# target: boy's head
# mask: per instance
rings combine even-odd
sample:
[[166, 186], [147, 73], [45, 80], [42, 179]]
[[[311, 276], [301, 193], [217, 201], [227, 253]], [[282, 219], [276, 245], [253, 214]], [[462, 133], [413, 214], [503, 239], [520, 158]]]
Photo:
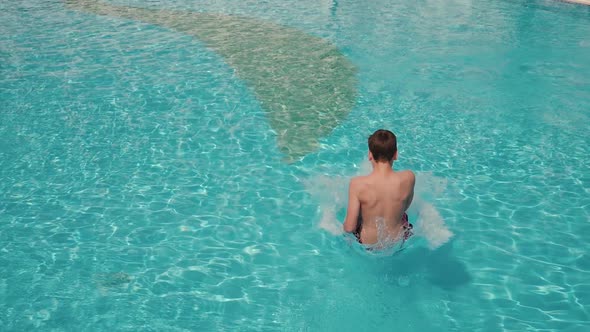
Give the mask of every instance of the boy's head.
[[370, 157], [376, 162], [385, 162], [392, 163], [394, 159], [397, 159], [397, 142], [395, 134], [388, 130], [381, 129], [376, 131], [370, 136], [368, 140], [369, 152]]

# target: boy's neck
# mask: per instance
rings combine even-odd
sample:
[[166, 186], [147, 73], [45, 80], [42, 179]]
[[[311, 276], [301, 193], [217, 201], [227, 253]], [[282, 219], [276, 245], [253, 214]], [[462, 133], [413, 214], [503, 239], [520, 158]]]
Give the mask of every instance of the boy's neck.
[[373, 169], [373, 173], [385, 174], [386, 173], [393, 172], [393, 162], [377, 162], [373, 161], [372, 164]]

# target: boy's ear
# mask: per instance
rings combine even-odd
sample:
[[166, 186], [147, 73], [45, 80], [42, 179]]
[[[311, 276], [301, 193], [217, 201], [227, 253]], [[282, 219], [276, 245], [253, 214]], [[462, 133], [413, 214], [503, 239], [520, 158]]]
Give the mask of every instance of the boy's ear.
[[397, 160], [398, 158], [398, 151], [397, 151], [394, 153], [393, 160]]
[[373, 161], [373, 156], [371, 152], [369, 150], [368, 155], [368, 157], [369, 161]]

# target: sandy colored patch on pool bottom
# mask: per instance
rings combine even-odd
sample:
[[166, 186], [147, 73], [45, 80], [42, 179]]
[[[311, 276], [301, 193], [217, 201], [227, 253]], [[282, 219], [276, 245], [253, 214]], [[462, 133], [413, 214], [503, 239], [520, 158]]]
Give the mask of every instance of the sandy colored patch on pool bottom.
[[271, 127], [276, 134], [278, 147], [286, 156], [286, 161], [294, 161], [316, 150], [319, 145], [319, 139], [328, 135], [350, 112], [355, 105], [356, 95], [356, 67], [329, 41], [293, 28], [252, 18], [205, 13], [117, 6], [86, 0], [64, 0], [68, 8], [98, 15], [128, 19], [154, 24], [192, 35], [204, 42], [207, 47], [221, 55], [228, 64], [235, 70], [236, 76], [245, 81], [253, 92], [267, 116]]

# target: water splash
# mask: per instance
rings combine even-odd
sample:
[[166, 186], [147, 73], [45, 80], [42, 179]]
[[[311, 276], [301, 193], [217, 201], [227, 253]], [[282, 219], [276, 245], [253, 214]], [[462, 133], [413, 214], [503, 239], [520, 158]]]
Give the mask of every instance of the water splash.
[[412, 204], [408, 212], [411, 215], [416, 215], [416, 222], [415, 235], [423, 237], [427, 240], [428, 246], [432, 249], [438, 248], [450, 240], [453, 234], [446, 225], [443, 218], [432, 202], [443, 196], [447, 188], [447, 179], [435, 176], [432, 172], [422, 172], [416, 174], [415, 196]]
[[413, 205], [417, 206], [418, 213], [418, 217], [416, 222], [415, 235], [424, 237], [427, 241], [430, 248], [435, 249], [448, 242], [453, 235], [444, 222], [443, 218], [434, 205], [422, 199], [419, 199], [414, 201]]
[[342, 224], [338, 222], [336, 215], [338, 209], [346, 208], [348, 195], [348, 184], [349, 178], [341, 176], [329, 176], [321, 174], [304, 180], [304, 184], [306, 189], [313, 199], [319, 203], [319, 211], [321, 215], [320, 222], [318, 226], [323, 229], [334, 235], [338, 235], [343, 233]]
[[[434, 175], [430, 172], [418, 172], [416, 176], [415, 196], [408, 213], [411, 219], [415, 217], [414, 230], [415, 235], [426, 239], [429, 248], [435, 249], [449, 241], [453, 234], [446, 225], [442, 216], [431, 201], [435, 200], [444, 195], [447, 185], [446, 179]], [[343, 233], [342, 224], [337, 218], [337, 211], [346, 208], [347, 204], [349, 176], [330, 176], [321, 174], [312, 176], [304, 181], [306, 189], [314, 201], [318, 202], [318, 207], [321, 217], [318, 226], [331, 234], [338, 235]], [[354, 176], [370, 173], [371, 167], [370, 162], [365, 161], [358, 167]]]

